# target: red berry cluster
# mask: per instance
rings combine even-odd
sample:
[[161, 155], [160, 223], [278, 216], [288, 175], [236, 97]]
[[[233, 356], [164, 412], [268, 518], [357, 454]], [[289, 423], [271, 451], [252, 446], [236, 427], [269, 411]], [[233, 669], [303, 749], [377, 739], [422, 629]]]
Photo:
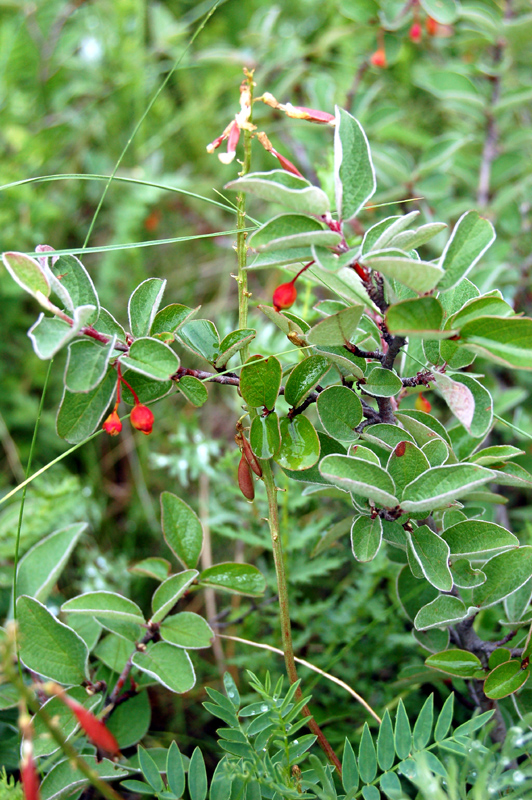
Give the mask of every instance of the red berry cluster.
[[133, 427], [148, 436], [152, 432], [154, 416], [151, 410], [145, 405], [140, 403], [139, 399], [135, 391], [127, 381], [122, 377], [121, 373], [120, 364], [118, 364], [117, 397], [115, 405], [112, 412], [106, 419], [102, 427], [109, 435], [114, 436], [118, 435], [122, 429], [122, 423], [118, 415], [117, 411], [120, 401], [120, 387], [122, 382], [129, 389], [133, 396], [135, 404], [130, 416], [130, 421]]

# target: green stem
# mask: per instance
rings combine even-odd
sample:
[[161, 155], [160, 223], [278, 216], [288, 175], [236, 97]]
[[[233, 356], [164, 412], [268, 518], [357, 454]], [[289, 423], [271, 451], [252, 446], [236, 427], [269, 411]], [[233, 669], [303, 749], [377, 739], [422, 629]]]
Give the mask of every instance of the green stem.
[[[290, 684], [296, 683], [298, 679], [293, 647], [285, 566], [280, 532], [277, 495], [272, 466], [272, 459], [261, 461], [264, 482], [267, 494], [269, 511], [269, 524], [272, 543], [279, 598], [279, 609], [282, 641], [286, 670]], [[247, 272], [246, 217], [246, 194], [242, 192], [237, 197], [237, 251], [238, 271], [237, 275], [239, 310], [239, 329], [246, 328], [248, 323], [248, 311], [249, 295], [247, 287]], [[302, 711], [303, 715], [309, 718], [308, 725], [310, 729], [316, 736], [319, 744], [341, 777], [341, 764], [327, 739], [311, 715], [310, 711], [306, 705]], [[251, 146], [252, 134], [244, 129], [244, 158], [240, 177], [248, 173], [251, 165]], [[253, 74], [246, 71], [246, 82], [252, 105], [253, 81]], [[245, 363], [249, 355], [249, 348], [241, 349], [241, 362]], [[250, 420], [255, 417], [258, 412], [254, 409], [249, 409]], [[303, 696], [299, 687], [295, 695], [299, 699]], [[301, 272], [311, 265], [307, 264]]]
[[[267, 494], [269, 513], [268, 519], [270, 530], [279, 596], [279, 609], [283, 650], [286, 669], [290, 684], [295, 683], [298, 679], [292, 639], [289, 605], [288, 590], [280, 530], [277, 497], [277, 490], [274, 479], [271, 460], [262, 461], [263, 479]], [[307, 705], [301, 710], [304, 716], [309, 717], [308, 724], [310, 729], [316, 736], [320, 746], [341, 777], [341, 764], [328, 740], [315, 720], [311, 718], [311, 713]], [[297, 700], [302, 697], [302, 692], [299, 687], [296, 693]]]

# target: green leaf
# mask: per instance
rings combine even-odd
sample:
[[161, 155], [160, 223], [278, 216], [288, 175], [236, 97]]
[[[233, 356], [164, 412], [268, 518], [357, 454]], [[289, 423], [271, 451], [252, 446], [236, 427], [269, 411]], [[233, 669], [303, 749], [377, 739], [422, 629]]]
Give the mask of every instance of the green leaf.
[[93, 312], [87, 321], [92, 324], [98, 320], [100, 308], [98, 296], [93, 282], [87, 270], [75, 255], [64, 255], [57, 258], [46, 259], [47, 267], [52, 289], [71, 314], [81, 307], [86, 306], [94, 306]]
[[335, 112], [336, 118], [334, 141], [334, 170], [336, 205], [339, 218], [344, 221], [348, 221], [355, 217], [359, 211], [376, 190], [376, 180], [368, 140], [360, 123], [346, 111], [336, 106]]
[[126, 339], [126, 335], [124, 329], [116, 320], [110, 312], [104, 308], [100, 306], [100, 313], [97, 321], [92, 326], [99, 332], [111, 337], [116, 336], [117, 340], [125, 343]]
[[514, 311], [512, 307], [498, 295], [486, 295], [488, 296], [474, 297], [468, 300], [457, 312], [450, 316], [446, 323], [446, 327], [451, 328], [461, 328], [467, 323], [481, 316], [514, 317]]
[[[79, 790], [90, 782], [84, 773], [73, 764], [71, 759], [66, 759], [55, 764], [42, 781], [40, 788], [40, 794], [41, 800], [62, 800], [79, 794]], [[99, 777], [107, 781], [119, 779], [128, 775], [129, 771], [119, 767], [108, 759], [98, 761], [96, 756], [85, 755], [77, 757], [82, 759]]]
[[451, 725], [454, 713], [454, 701], [455, 695], [452, 691], [444, 703], [437, 720], [434, 733], [434, 739], [436, 743], [444, 739], [447, 735]]
[[394, 739], [395, 743], [395, 749], [399, 759], [404, 760], [410, 755], [412, 744], [412, 735], [409, 720], [401, 698], [398, 704], [396, 716]]
[[[396, 235], [390, 243], [391, 247], [397, 248], [408, 251], [419, 247], [429, 241], [447, 227], [446, 223], [435, 222], [425, 224], [414, 230], [407, 230]], [[423, 165], [421, 163], [418, 168], [421, 170]]]
[[281, 383], [282, 375], [281, 365], [277, 358], [272, 356], [266, 359], [259, 356], [252, 356], [246, 363], [241, 371], [240, 378], [240, 391], [245, 402], [253, 408], [264, 407], [270, 411], [274, 408]]
[[293, 407], [297, 407], [327, 373], [331, 367], [330, 363], [326, 358], [316, 355], [312, 355], [300, 362], [291, 372], [285, 387], [285, 399], [288, 404]]
[[423, 705], [414, 726], [412, 739], [414, 752], [424, 750], [430, 741], [432, 729], [434, 712], [433, 705], [434, 697], [432, 693], [426, 700]]
[[406, 512], [421, 512], [449, 506], [454, 500], [467, 494], [475, 488], [493, 479], [489, 470], [480, 466], [465, 464], [457, 464], [431, 468], [406, 486], [401, 503], [401, 508]]
[[77, 307], [73, 314], [74, 319], [72, 325], [57, 317], [46, 317], [42, 313], [28, 331], [28, 336], [32, 343], [33, 348], [38, 357], [44, 360], [50, 359], [63, 347], [76, 337], [80, 330], [89, 323], [95, 309], [93, 305]]
[[398, 505], [398, 501], [394, 494], [395, 486], [392, 479], [384, 469], [363, 459], [349, 456], [335, 455], [328, 455], [320, 462], [320, 473], [332, 483], [340, 487], [372, 500], [376, 503], [388, 507], [394, 507]]
[[362, 796], [364, 800], [380, 800], [380, 793], [376, 786], [372, 785], [365, 785], [362, 789]]
[[300, 414], [291, 419], [287, 418], [282, 419], [280, 425], [281, 445], [279, 450], [274, 457], [276, 462], [283, 468], [295, 471], [305, 470], [313, 466], [318, 461], [320, 454], [320, 440], [313, 425], [307, 417]]
[[393, 729], [388, 709], [386, 709], [380, 726], [377, 741], [377, 758], [380, 769], [385, 772], [392, 768], [395, 758], [395, 753]]
[[135, 652], [132, 658], [133, 665], [140, 670], [153, 678], [162, 685], [171, 691], [180, 694], [184, 693], [192, 689], [195, 683], [195, 676], [191, 661], [186, 651], [167, 642], [157, 642], [144, 652]]
[[464, 604], [460, 599], [450, 595], [440, 595], [431, 602], [419, 610], [414, 620], [414, 624], [416, 629], [420, 630], [443, 626], [460, 621], [468, 616], [469, 613]]
[[379, 782], [380, 789], [389, 800], [400, 800], [406, 796], [402, 789], [400, 780], [395, 772], [386, 772], [380, 776]]
[[459, 8], [456, 0], [420, 0], [421, 5], [427, 14], [438, 22], [445, 25], [451, 24], [457, 19], [459, 12]]
[[168, 787], [177, 798], [181, 797], [184, 791], [185, 785], [185, 774], [182, 757], [178, 746], [175, 740], [172, 741], [168, 750], [167, 758], [166, 775], [168, 783]]
[[132, 370], [155, 380], [166, 381], [176, 372], [179, 366], [179, 358], [169, 346], [156, 339], [147, 337], [137, 339], [131, 344], [128, 355], [121, 358], [122, 367]]
[[134, 646], [132, 642], [115, 634], [110, 634], [102, 639], [95, 648], [94, 655], [104, 664], [117, 674], [121, 673], [133, 650]]
[[336, 346], [343, 346], [349, 344], [357, 329], [364, 307], [361, 305], [355, 305], [344, 309], [329, 316], [322, 320], [312, 327], [306, 335], [307, 340], [310, 344], [329, 347]]
[[156, 764], [150, 754], [141, 746], [138, 746], [138, 753], [139, 765], [143, 776], [148, 782], [156, 794], [164, 790], [164, 784]]
[[351, 530], [351, 544], [354, 556], [359, 562], [368, 562], [374, 559], [377, 554], [380, 547], [382, 536], [382, 520], [378, 515], [373, 519], [367, 516], [358, 516], [354, 521]]
[[[423, 451], [419, 449], [416, 445], [409, 441], [403, 440], [396, 444], [390, 456], [386, 469], [394, 482], [397, 494], [401, 498], [405, 486], [410, 483], [421, 474], [428, 470], [430, 465]], [[405, 431], [400, 431], [403, 435]]]
[[381, 221], [368, 230], [365, 235], [362, 245], [362, 255], [367, 254], [374, 250], [380, 250], [388, 247], [396, 235], [407, 229], [410, 224], [418, 217], [420, 212], [416, 210], [403, 215], [389, 217]]
[[265, 590], [265, 582], [264, 578], [256, 567], [248, 564], [227, 562], [215, 565], [204, 570], [200, 575], [198, 580], [200, 584], [233, 593], [249, 596], [259, 596], [263, 594]]
[[491, 671], [485, 680], [483, 689], [486, 696], [492, 699], [498, 700], [503, 698], [518, 691], [528, 679], [530, 674], [530, 667], [523, 669], [521, 665], [521, 661], [514, 659], [501, 664]]
[[493, 555], [495, 551], [507, 550], [511, 548], [517, 548], [519, 544], [519, 539], [501, 526], [490, 522], [479, 520], [464, 520], [442, 531], [441, 536], [448, 544], [452, 555], [470, 556], [480, 560], [489, 555]]
[[532, 574], [532, 546], [522, 546], [499, 554], [490, 559], [481, 569], [487, 577], [485, 583], [473, 589], [472, 602], [476, 607], [483, 608], [494, 605], [518, 589], [529, 580]]
[[178, 336], [181, 341], [188, 349], [204, 358], [208, 362], [214, 364], [221, 353], [219, 336], [215, 326], [210, 320], [202, 319], [190, 321], [179, 330]]
[[396, 255], [395, 250], [388, 254], [384, 251], [364, 257], [364, 264], [372, 269], [381, 273], [388, 278], [393, 278], [419, 294], [423, 294], [432, 291], [440, 281], [444, 273], [439, 267], [432, 263]]
[[521, 619], [529, 607], [532, 594], [532, 577], [518, 590], [504, 600], [504, 606], [507, 617], [510, 622], [516, 622]]
[[2, 255], [4, 265], [11, 276], [19, 286], [34, 297], [39, 293], [45, 297], [49, 297], [51, 290], [49, 282], [45, 272], [37, 260], [31, 257], [18, 252], [7, 252]]
[[182, 500], [170, 492], [162, 492], [161, 497], [162, 528], [164, 537], [169, 547], [185, 568], [194, 569], [199, 559], [203, 544], [203, 531], [201, 523], [194, 511]]
[[208, 399], [208, 392], [203, 382], [194, 376], [186, 375], [179, 379], [176, 385], [178, 389], [186, 398], [190, 403], [196, 407], [201, 407]]
[[64, 382], [67, 389], [72, 392], [87, 392], [95, 388], [104, 379], [113, 352], [116, 340], [113, 335], [108, 345], [101, 345], [89, 340], [78, 340], [70, 343], [68, 350], [68, 357]]
[[189, 587], [199, 574], [197, 570], [191, 569], [171, 576], [165, 580], [160, 585], [156, 590], [152, 598], [152, 612], [151, 622], [160, 622], [172, 608], [180, 597], [182, 597]]
[[352, 746], [346, 737], [344, 747], [344, 751], [342, 761], [342, 784], [346, 794], [357, 790], [359, 783], [359, 776], [356, 758]]
[[125, 597], [111, 591], [92, 591], [77, 596], [63, 603], [61, 610], [66, 613], [73, 614], [87, 614], [94, 617], [99, 621], [114, 620], [142, 625], [145, 621], [142, 612], [136, 603]]
[[[385, 423], [379, 423], [366, 427], [362, 433], [361, 438], [366, 441], [377, 446], [387, 452], [394, 451], [401, 442], [409, 442], [414, 443], [413, 437], [407, 432], [396, 425]], [[422, 460], [420, 463], [426, 463]]]
[[[122, 373], [125, 378], [131, 386], [138, 396], [140, 403], [149, 404], [165, 396], [172, 390], [174, 384], [171, 380], [163, 381], [153, 379], [134, 371], [128, 370]], [[122, 384], [121, 395], [123, 402], [131, 406], [135, 405], [136, 401], [130, 389], [124, 384]]]
[[28, 551], [19, 562], [17, 578], [17, 596], [28, 595], [40, 601], [45, 602], [63, 570], [69, 558], [81, 535], [88, 527], [88, 523], [76, 523], [58, 530], [41, 540]]
[[193, 309], [181, 304], [171, 304], [157, 312], [153, 320], [149, 333], [150, 336], [157, 336], [164, 333], [174, 333], [197, 313], [200, 307]]
[[151, 706], [147, 691], [142, 691], [116, 706], [112, 715], [107, 721], [106, 725], [116, 738], [121, 749], [130, 747], [138, 743], [148, 732], [151, 720]]
[[412, 532], [406, 534], [411, 544], [414, 555], [426, 579], [434, 586], [441, 591], [450, 591], [453, 586], [453, 579], [448, 565], [449, 553], [449, 547], [446, 542], [426, 525], [412, 529]]
[[206, 648], [211, 646], [214, 634], [211, 628], [205, 620], [199, 615], [192, 612], [186, 611], [167, 617], [161, 625], [160, 630], [161, 637], [166, 641], [180, 647], [191, 649], [197, 649]]
[[269, 253], [273, 251], [281, 251], [294, 248], [309, 247], [313, 244], [325, 246], [332, 246], [340, 243], [342, 237], [339, 233], [332, 231], [312, 216], [295, 213], [291, 214], [283, 214], [273, 217], [250, 235], [248, 242], [249, 246], [258, 253]]
[[[285, 468], [282, 469], [292, 480], [316, 484], [320, 484], [324, 486], [329, 486], [329, 482], [320, 474], [318, 463], [315, 463], [312, 467], [296, 471]], [[338, 441], [333, 439], [324, 433], [318, 432], [318, 438], [321, 457], [333, 453], [338, 453], [345, 454], [346, 450]]]
[[330, 386], [319, 394], [317, 401], [317, 409], [320, 420], [326, 432], [332, 437], [343, 441], [352, 442], [357, 440], [359, 435], [355, 430], [363, 418], [363, 412], [361, 402], [356, 393], [346, 386]]
[[468, 460], [474, 463], [477, 463], [483, 466], [491, 466], [499, 464], [503, 461], [522, 455], [524, 455], [524, 451], [511, 445], [494, 445], [477, 451], [470, 456]]
[[230, 333], [221, 341], [220, 346], [221, 355], [216, 360], [215, 365], [216, 369], [224, 369], [231, 357], [248, 345], [256, 337], [256, 331], [253, 329], [240, 329]]
[[448, 647], [450, 638], [448, 629], [442, 629], [434, 628], [426, 631], [418, 631], [414, 629], [412, 631], [413, 638], [425, 649], [432, 653], [439, 652], [444, 648]]
[[133, 573], [133, 575], [145, 575], [150, 578], [154, 578], [158, 581], [165, 581], [171, 568], [171, 563], [165, 559], [167, 558], [160, 558], [157, 556], [151, 556], [148, 558], [144, 558], [131, 566], [128, 571]]
[[325, 356], [329, 361], [337, 367], [341, 375], [347, 377], [354, 377], [358, 380], [363, 378], [366, 367], [366, 361], [350, 353], [342, 347], [338, 346], [330, 347], [321, 346], [315, 348], [315, 352], [319, 355]]
[[438, 286], [439, 291], [444, 291], [457, 285], [468, 273], [494, 241], [496, 237], [492, 224], [486, 219], [482, 217], [475, 211], [468, 211], [460, 217], [454, 228], [450, 239], [446, 246], [441, 258], [440, 265], [445, 274]]
[[476, 318], [463, 326], [460, 333], [460, 342], [470, 350], [485, 357], [494, 362], [512, 368], [532, 370], [532, 352], [530, 348], [530, 343], [532, 335], [532, 318], [524, 317], [503, 318], [490, 316]]
[[359, 750], [358, 766], [360, 778], [363, 783], [369, 784], [375, 779], [377, 771], [377, 758], [374, 743], [367, 723], [364, 724]]
[[463, 557], [449, 562], [454, 584], [460, 588], [473, 588], [480, 585], [485, 582], [486, 578], [485, 574], [479, 569], [473, 569], [469, 561]]
[[413, 409], [405, 409], [404, 411], [396, 414], [397, 418], [400, 422], [412, 435], [420, 447], [436, 437], [432, 434], [435, 434], [450, 445], [451, 441], [448, 433], [441, 423], [431, 414]]
[[150, 331], [159, 307], [166, 285], [166, 281], [158, 278], [148, 278], [137, 287], [129, 298], [128, 307], [128, 315], [131, 333], [135, 337], [147, 337]]
[[376, 397], [392, 397], [398, 394], [403, 388], [401, 380], [395, 371], [376, 366], [367, 373], [363, 384], [364, 392]]
[[53, 616], [47, 608], [35, 599], [25, 596], [17, 598], [17, 615], [19, 631], [20, 657], [27, 669], [62, 684], [80, 684], [88, 678], [88, 650], [83, 640], [73, 630]]
[[200, 748], [196, 747], [193, 752], [189, 765], [188, 774], [188, 787], [190, 796], [190, 800], [205, 800], [207, 793], [207, 779], [205, 763]]
[[444, 313], [440, 303], [435, 297], [427, 296], [418, 298], [404, 300], [389, 307], [386, 313], [386, 323], [389, 333], [412, 336], [418, 336], [431, 339], [452, 335], [452, 331], [441, 331]]
[[278, 416], [274, 411], [265, 417], [257, 416], [253, 418], [250, 429], [250, 444], [253, 452], [258, 459], [268, 459], [273, 457], [279, 450], [281, 441]]
[[249, 173], [241, 178], [227, 183], [224, 188], [250, 193], [264, 200], [279, 203], [294, 211], [320, 216], [327, 213], [330, 207], [328, 197], [320, 188], [313, 186], [305, 179], [280, 169], [267, 172]]
[[409, 567], [405, 565], [398, 574], [396, 587], [399, 601], [409, 619], [413, 621], [420, 607], [429, 603], [437, 597], [438, 593], [436, 589], [424, 579], [419, 580], [414, 578]]
[[[425, 664], [444, 673], [463, 678], [473, 678], [478, 671], [482, 669], [482, 665], [479, 659], [471, 652], [459, 649], [450, 649], [442, 652], [431, 655], [426, 659]], [[442, 737], [440, 728], [440, 738], [444, 738], [446, 731]], [[438, 733], [439, 719], [436, 731]]]

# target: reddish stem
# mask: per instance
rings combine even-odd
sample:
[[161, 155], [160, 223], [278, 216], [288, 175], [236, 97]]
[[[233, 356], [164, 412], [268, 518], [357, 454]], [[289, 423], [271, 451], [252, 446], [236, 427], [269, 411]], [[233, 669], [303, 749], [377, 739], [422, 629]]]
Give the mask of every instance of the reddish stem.
[[136, 405], [140, 405], [139, 399], [135, 391], [132, 387], [127, 381], [121, 374], [120, 364], [118, 367], [118, 375], [119, 383], [122, 382], [129, 389], [133, 396]]
[[303, 267], [295, 276], [289, 283], [295, 283], [295, 282], [300, 275], [315, 263], [314, 259], [313, 261], [309, 262], [305, 265]]

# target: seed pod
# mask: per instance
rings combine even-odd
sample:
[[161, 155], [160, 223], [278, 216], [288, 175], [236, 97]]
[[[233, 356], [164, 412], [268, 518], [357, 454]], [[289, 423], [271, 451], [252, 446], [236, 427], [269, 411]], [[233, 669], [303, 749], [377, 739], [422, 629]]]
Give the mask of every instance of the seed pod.
[[262, 477], [262, 469], [260, 465], [251, 448], [250, 444], [242, 434], [242, 445], [243, 453], [245, 457], [247, 462], [255, 474], [260, 478]]
[[239, 487], [242, 493], [247, 500], [252, 501], [255, 495], [254, 484], [249, 464], [244, 454], [242, 454], [238, 469], [238, 481]]

